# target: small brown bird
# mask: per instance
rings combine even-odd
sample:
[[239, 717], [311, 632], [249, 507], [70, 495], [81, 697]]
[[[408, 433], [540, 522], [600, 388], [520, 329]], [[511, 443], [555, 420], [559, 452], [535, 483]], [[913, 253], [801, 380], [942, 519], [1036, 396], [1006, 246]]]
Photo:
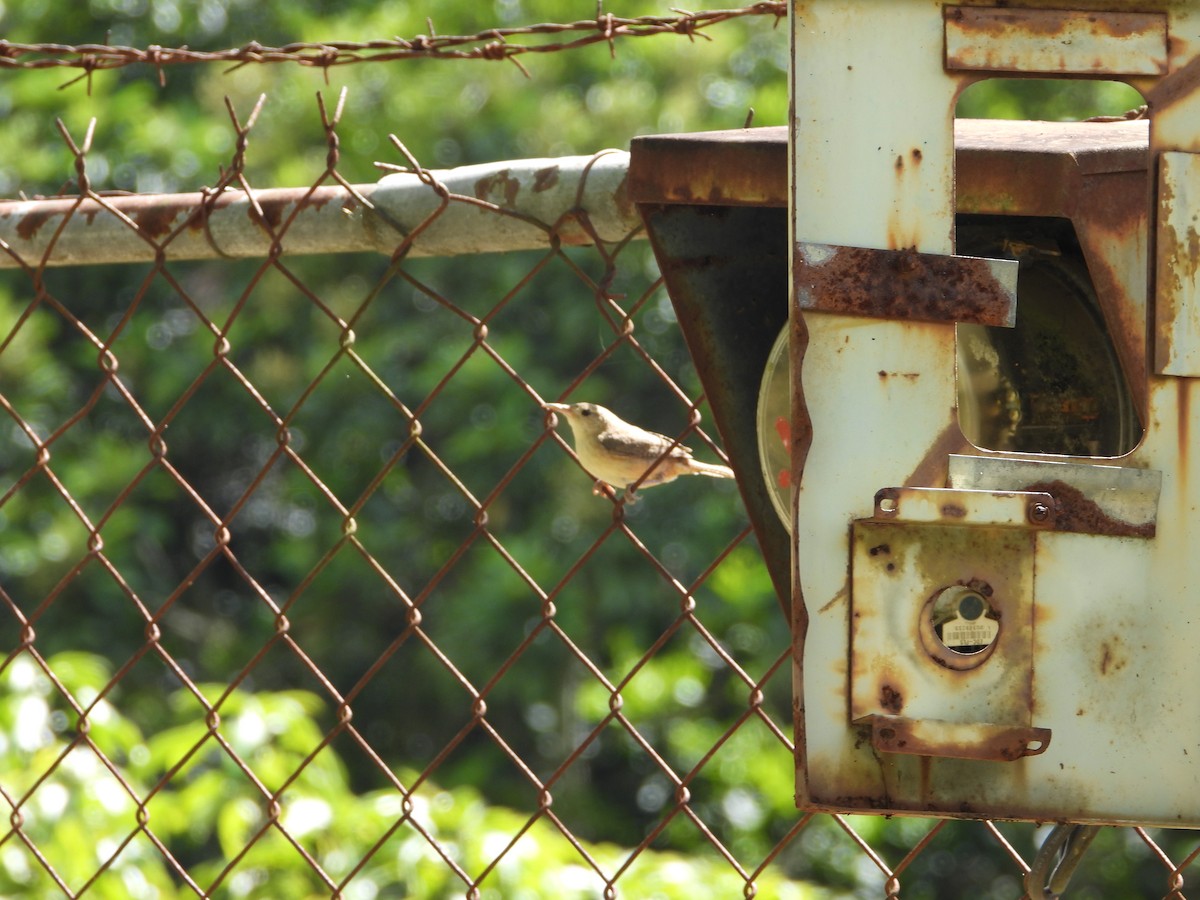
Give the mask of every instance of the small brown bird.
[[581, 402], [572, 404], [548, 403], [546, 407], [564, 415], [571, 427], [575, 441], [575, 452], [584, 468], [595, 478], [615, 488], [629, 488], [645, 475], [638, 487], [647, 487], [669, 482], [681, 475], [704, 475], [720, 478], [734, 478], [733, 470], [725, 466], [701, 462], [693, 459], [691, 450], [660, 434], [648, 431], [624, 421], [608, 409], [592, 403]]

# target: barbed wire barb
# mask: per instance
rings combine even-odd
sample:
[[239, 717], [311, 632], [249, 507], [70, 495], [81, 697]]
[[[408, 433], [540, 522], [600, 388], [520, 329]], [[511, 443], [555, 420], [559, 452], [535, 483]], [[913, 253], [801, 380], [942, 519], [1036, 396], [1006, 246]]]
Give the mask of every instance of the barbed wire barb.
[[[467, 35], [438, 35], [431, 16], [425, 20], [429, 34], [406, 38], [397, 36], [387, 40], [296, 42], [274, 47], [252, 41], [238, 47], [207, 51], [193, 50], [185, 45], [171, 49], [154, 43], [143, 48], [102, 44], [18, 43], [0, 39], [0, 69], [76, 68], [82, 72], [62, 85], [60, 90], [86, 79], [90, 93], [92, 75], [97, 71], [149, 64], [163, 85], [167, 66], [208, 63], [233, 63], [224, 70], [229, 73], [249, 64], [295, 64], [328, 70], [334, 66], [424, 58], [448, 59], [513, 60], [517, 56], [530, 53], [551, 53], [605, 42], [614, 56], [616, 39], [668, 34], [711, 39], [703, 30], [729, 20], [753, 16], [773, 16], [777, 22], [787, 16], [787, 0], [761, 0], [739, 8], [692, 11], [672, 8], [674, 15], [625, 17], [606, 12], [599, 3], [594, 19], [491, 28]], [[514, 38], [550, 38], [561, 35], [578, 35], [558, 42], [517, 42]]]

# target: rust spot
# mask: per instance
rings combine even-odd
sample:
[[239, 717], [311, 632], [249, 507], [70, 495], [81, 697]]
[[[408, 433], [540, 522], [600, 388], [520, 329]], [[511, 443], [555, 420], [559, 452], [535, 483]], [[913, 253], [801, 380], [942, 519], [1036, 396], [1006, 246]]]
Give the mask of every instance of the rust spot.
[[898, 173], [903, 171], [904, 167], [904, 161], [902, 155], [897, 155], [895, 163], [895, 168]]
[[357, 200], [351, 195], [343, 197], [343, 192], [337, 188], [317, 189], [307, 194], [299, 204], [301, 210], [310, 208], [319, 210], [330, 202], [337, 200], [343, 200], [343, 209], [353, 209], [357, 207]]
[[784, 207], [790, 202], [787, 173], [788, 126], [774, 126], [736, 129], [698, 134], [644, 135], [632, 140], [629, 173], [629, 194], [637, 203], [660, 202], [735, 205], [747, 204]]
[[1187, 378], [1180, 378], [1176, 380], [1177, 401], [1177, 436], [1179, 455], [1179, 477], [1186, 484], [1188, 476], [1190, 453], [1190, 396], [1192, 380]]
[[849, 590], [844, 586], [827, 602], [820, 608], [819, 612], [823, 614], [827, 612], [835, 606], [841, 603], [845, 603], [849, 597]]
[[900, 498], [900, 493], [898, 489], [889, 487], [881, 489], [877, 492], [874, 499], [875, 510], [876, 516], [887, 517], [894, 516], [898, 511], [898, 502]]
[[[966, 586], [987, 598], [993, 597], [994, 592], [994, 588], [987, 582], [977, 578], [973, 578], [966, 581]], [[1003, 613], [997, 611], [995, 616], [998, 620]]]
[[918, 164], [922, 161], [923, 157], [922, 151], [918, 148], [914, 148], [911, 152], [912, 158], [914, 162]]
[[32, 240], [44, 224], [54, 215], [55, 211], [51, 210], [36, 210], [28, 213], [23, 216], [17, 226], [17, 235], [24, 240]]
[[1102, 676], [1113, 672], [1117, 672], [1124, 668], [1127, 662], [1127, 657], [1121, 653], [1120, 639], [1116, 638], [1102, 642], [1100, 649], [1099, 671]]
[[[260, 197], [259, 204], [262, 210], [262, 223], [272, 231], [276, 230], [286, 217], [286, 212], [290, 203], [276, 199], [264, 201]], [[252, 213], [252, 219], [258, 217]], [[249, 208], [253, 211], [253, 205]]]
[[1190, 50], [1190, 42], [1177, 34], [1171, 32], [1168, 36], [1168, 48], [1171, 56], [1177, 58], [1186, 57], [1191, 58], [1193, 55]]
[[903, 698], [902, 694], [890, 685], [886, 684], [881, 686], [879, 701], [881, 707], [889, 712], [893, 714], [898, 714], [903, 707]]
[[966, 517], [967, 511], [964, 507], [956, 504], [944, 504], [940, 511], [943, 518], [961, 519]]
[[834, 811], [841, 809], [888, 809], [891, 803], [885, 799], [868, 796], [845, 795], [832, 798], [829, 810]]
[[947, 26], [946, 67], [950, 70], [1131, 74], [1165, 74], [1169, 67], [1165, 49], [1168, 42], [1168, 20], [1165, 13], [1123, 12], [1090, 12], [1079, 10], [1012, 10], [1008, 8], [960, 9], [953, 14], [945, 13]]
[[1150, 109], [1159, 112], [1191, 96], [1200, 85], [1200, 56], [1197, 56], [1159, 81], [1145, 96]]
[[535, 193], [547, 190], [558, 184], [559, 180], [559, 167], [556, 165], [540, 169], [535, 172], [533, 190]]
[[163, 206], [148, 208], [137, 211], [132, 217], [141, 234], [150, 238], [158, 238], [169, 234], [177, 217], [179, 209]]
[[1087, 12], [1072, 10], [1037, 10], [993, 8], [973, 9], [954, 7], [945, 9], [944, 18], [958, 23], [964, 34], [974, 34], [991, 41], [1027, 35], [1048, 39], [1067, 38], [1084, 23], [1097, 36], [1105, 35], [1120, 39], [1162, 32], [1165, 39], [1166, 31], [1165, 15], [1158, 13], [1122, 12]]
[[632, 198], [630, 190], [630, 179], [628, 171], [617, 186], [613, 194], [613, 201], [616, 207], [623, 216], [631, 216], [637, 214], [637, 208]]
[[[1001, 737], [989, 742], [982, 748], [983, 752], [989, 754], [988, 758], [993, 758], [1008, 761], [1013, 761], [1042, 752], [1049, 743], [1049, 734], [1047, 730], [1045, 740], [1031, 739], [1016, 739]], [[1030, 729], [1036, 731], [1039, 729]]]
[[1014, 761], [1044, 752], [1050, 743], [1051, 731], [1045, 728], [1013, 726], [975, 734], [967, 741], [957, 741], [948, 738], [929, 740], [916, 731], [919, 723], [905, 718], [874, 716], [872, 720], [872, 744], [880, 751], [953, 758], [1003, 761]]
[[798, 244], [796, 250], [794, 271], [797, 297], [800, 307], [838, 313], [891, 319], [1011, 325], [1016, 297], [994, 275], [986, 259], [919, 253], [915, 248], [888, 250], [808, 244]]
[[957, 417], [952, 414], [950, 423], [937, 437], [923, 459], [904, 482], [904, 486], [927, 486], [944, 484], [947, 475], [949, 455], [960, 452], [969, 445], [958, 426]]
[[1040, 500], [1035, 500], [1028, 504], [1026, 510], [1026, 519], [1032, 525], [1045, 527], [1053, 525], [1054, 517], [1054, 507], [1053, 503], [1047, 503]]
[[886, 544], [880, 544], [869, 549], [869, 555], [874, 556], [882, 554], [890, 554], [890, 545]]
[[1051, 494], [1056, 503], [1054, 530], [1113, 536], [1153, 537], [1157, 531], [1154, 521], [1136, 524], [1116, 519], [1108, 515], [1093, 501], [1088, 498], [1078, 489], [1060, 480], [1037, 482], [1022, 490]]
[[521, 186], [519, 179], [512, 177], [509, 170], [505, 169], [487, 177], [479, 179], [475, 185], [475, 196], [479, 199], [489, 201], [503, 207], [513, 207]]

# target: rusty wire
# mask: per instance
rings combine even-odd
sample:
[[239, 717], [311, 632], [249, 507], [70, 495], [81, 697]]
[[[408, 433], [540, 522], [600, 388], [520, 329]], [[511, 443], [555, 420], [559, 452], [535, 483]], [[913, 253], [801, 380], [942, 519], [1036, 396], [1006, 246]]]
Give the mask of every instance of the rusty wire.
[[[674, 34], [692, 39], [708, 37], [704, 29], [730, 20], [750, 16], [773, 16], [778, 21], [787, 15], [787, 0], [760, 0], [739, 8], [696, 11], [676, 10], [672, 16], [621, 17], [605, 12], [600, 4], [595, 18], [568, 22], [492, 28], [470, 35], [437, 35], [432, 19], [427, 22], [430, 34], [360, 42], [348, 41], [299, 42], [274, 47], [252, 42], [240, 47], [208, 51], [152, 45], [144, 48], [98, 44], [17, 43], [0, 39], [0, 68], [21, 69], [66, 68], [82, 71], [64, 87], [99, 71], [141, 64], [156, 69], [161, 82], [167, 67], [201, 63], [229, 63], [235, 68], [250, 64], [291, 63], [325, 70], [349, 64], [419, 59], [508, 60], [521, 67], [519, 55], [550, 53], [606, 43], [613, 54], [618, 39]], [[562, 36], [579, 35], [568, 40], [518, 43], [513, 38]]]
[[[592, 295], [614, 338], [565, 390], [574, 390], [620, 350], [631, 350], [682, 405], [690, 422], [679, 437], [696, 436], [717, 447], [699, 428], [698, 403], [676, 384], [635, 336], [634, 322], [658, 290], [654, 282], [624, 307], [609, 291], [617, 261], [629, 241], [598, 248], [603, 272], [598, 276], [559, 248], [550, 222], [547, 252], [482, 316], [467, 311], [404, 268], [406, 252], [420, 227], [400, 241], [385, 275], [350, 315], [339, 315], [288, 268], [286, 248], [290, 219], [273, 224], [260, 214], [261, 226], [270, 231], [271, 247], [223, 319], [213, 319], [166, 263], [165, 249], [177, 234], [143, 238], [156, 249], [155, 260], [109, 335], [94, 332], [72, 309], [72, 300], [52, 293], [43, 277], [56, 240], [41, 259], [20, 261], [33, 290], [30, 302], [0, 347], [2, 353], [38, 311], [51, 311], [96, 352], [101, 379], [81, 407], [47, 434], [1, 392], [0, 405], [28, 443], [34, 461], [0, 497], [0, 508], [43, 478], [87, 531], [87, 550], [31, 610], [3, 592], [5, 606], [21, 628], [21, 641], [8, 652], [0, 671], [26, 656], [52, 681], [76, 718], [77, 736], [19, 793], [0, 784], [11, 826], [0, 842], [19, 840], [63, 894], [72, 897], [102, 879], [131, 843], [148, 838], [177, 880], [199, 896], [218, 895], [259, 844], [277, 835], [302, 859], [322, 889], [338, 896], [399, 829], [420, 834], [472, 897], [525, 833], [542, 819], [552, 825], [595, 874], [605, 895], [615, 896], [619, 879], [678, 816], [688, 820], [749, 885], [754, 878], [690, 804], [689, 786], [732, 735], [756, 722], [790, 751], [787, 722], [764, 706], [764, 683], [786, 676], [786, 648], [764, 672], [748, 672], [697, 615], [695, 599], [704, 582], [751, 533], [742, 525], [691, 584], [684, 584], [657, 558], [626, 519], [623, 500], [614, 499], [611, 523], [555, 583], [544, 586], [525, 569], [488, 522], [491, 507], [543, 444], [554, 443], [571, 452], [558, 433], [547, 427], [487, 494], [476, 495], [453, 464], [423, 439], [421, 419], [474, 356], [487, 356], [540, 408], [542, 399], [489, 340], [489, 325], [545, 267], [561, 262]], [[684, 632], [696, 635], [745, 691], [746, 706], [704, 756], [686, 770], [679, 770], [623, 710], [622, 692], [664, 645]], [[556, 619], [556, 603], [609, 539], [628, 543], [676, 600], [678, 616], [622, 677], [613, 681]], [[522, 775], [537, 801], [526, 823], [481, 871], [468, 871], [418, 817], [411, 801], [467, 739], [482, 732]], [[615, 869], [593, 857], [560, 810], [552, 809], [552, 790], [612, 728], [626, 735], [675, 787], [675, 801], [642, 842]], [[403, 812], [346, 873], [331, 872], [284, 825], [285, 794], [318, 755], [344, 737], [355, 743], [404, 802]], [[551, 772], [537, 774], [503, 735], [515, 726], [489, 716], [491, 694], [534, 642], [546, 634], [559, 643], [608, 693], [610, 709]], [[423, 609], [471, 549], [485, 542], [538, 599], [540, 619], [482, 683], [474, 682], [423, 626]], [[468, 505], [473, 525], [417, 592], [409, 594], [359, 534], [356, 518], [392, 470], [414, 453], [431, 463]], [[378, 755], [352, 715], [352, 706], [398, 653], [414, 643], [430, 654], [464, 693], [470, 713], [464, 724], [412, 778], [401, 780]], [[290, 619], [306, 590], [347, 547], [387, 582], [405, 623], [354, 685], [340, 691], [296, 636]], [[356, 498], [339, 497], [293, 443], [294, 419], [343, 360], [358, 369], [389, 401], [409, 431]], [[42, 852], [22, 823], [31, 799], [80, 747], [94, 754], [140, 812], [126, 837], [81, 885]], [[145, 792], [124, 776], [122, 764], [89, 737], [89, 720], [144, 658], [157, 658], [196, 701], [206, 724], [201, 738]], [[333, 708], [333, 724], [296, 770], [279, 784], [265, 782], [222, 729], [222, 715], [234, 695], [281, 649], [305, 670]], [[472, 338], [460, 357], [414, 406], [407, 406], [356, 350], [354, 327], [391, 279], [410, 284], [461, 320]], [[338, 330], [338, 349], [287, 409], [276, 410], [236, 361], [236, 324], [261, 281], [272, 272], [286, 276], [298, 296]], [[104, 568], [144, 624], [145, 640], [87, 703], [73, 696], [40, 649], [42, 620], [92, 564]], [[262, 808], [261, 823], [239, 851], [231, 853], [203, 884], [154, 828], [153, 801], [198, 760], [213, 751], [235, 767], [254, 789]], [[216, 377], [231, 378], [274, 430], [277, 446], [226, 509], [220, 510], [178, 465], [166, 438], [194, 396]], [[227, 565], [274, 619], [273, 635], [213, 696], [203, 688], [167, 648], [162, 627], [192, 585], [217, 563]], [[281, 462], [300, 473], [341, 521], [343, 538], [313, 559], [308, 575], [285, 597], [277, 598], [242, 561], [235, 532], [237, 520]], [[157, 473], [167, 475], [212, 532], [208, 550], [165, 599], [141, 597], [132, 577], [111, 558], [104, 537], [107, 526], [143, 483]], [[118, 343], [155, 281], [164, 281], [209, 335], [213, 346], [209, 363], [163, 412], [155, 416], [138, 400], [144, 388], [122, 373]], [[150, 451], [143, 467], [97, 515], [78, 501], [56, 470], [57, 447], [113, 392], [134, 414]], [[78, 195], [67, 222], [87, 200], [141, 234], [141, 229], [93, 190], [86, 170], [94, 121], [81, 141], [59, 125], [75, 166]], [[263, 101], [244, 120], [228, 105], [237, 146], [216, 190], [235, 185], [253, 199], [255, 190], [245, 176], [245, 147]], [[320, 100], [327, 143], [326, 166], [310, 189], [339, 181], [337, 126], [342, 104], [330, 115]], [[442, 202], [428, 216], [433, 220], [452, 202], [476, 202], [449, 194], [396, 139], [396, 147]], [[571, 217], [587, 226], [587, 210], [578, 208]]]
[[[537, 416], [545, 399], [493, 338], [505, 312], [545, 273], [560, 268], [593, 301], [604, 340], [554, 396], [583, 392], [602, 378], [607, 363], [635, 364], [645, 383], [669, 397], [686, 424], [676, 435], [719, 453], [718, 443], [699, 427], [703, 398], [692, 394], [648, 348], [637, 328], [662, 287], [652, 278], [625, 297], [612, 292], [634, 238], [594, 247], [586, 258], [566, 253], [555, 237], [559, 223], [545, 223], [547, 247], [527, 261], [525, 273], [480, 312], [468, 308], [410, 267], [407, 255], [416, 231], [399, 241], [383, 273], [343, 312], [309, 287], [287, 253], [290, 218], [273, 224], [260, 215], [272, 243], [223, 317], [217, 317], [165, 258], [176, 233], [153, 237], [93, 190], [87, 177], [91, 125], [81, 141], [61, 126], [75, 169], [79, 204], [89, 200], [143, 237], [157, 252], [107, 334], [98, 333], [75, 311], [78, 298], [59, 295], [46, 276], [54, 241], [41, 259], [20, 260], [27, 303], [0, 344], [3, 355], [34, 316], [49, 315], [92, 348], [97, 381], [78, 407], [54, 428], [41, 427], [9, 385], [0, 385], [0, 407], [31, 460], [0, 495], [0, 510], [42, 484], [69, 509], [86, 535], [84, 551], [41, 597], [22, 599], [0, 572], [0, 615], [18, 634], [0, 664], [0, 676], [21, 659], [36, 665], [71, 712], [69, 739], [17, 788], [0, 772], [0, 804], [9, 812], [0, 847], [20, 845], [61, 896], [80, 896], [105, 881], [129, 848], [148, 841], [180, 889], [200, 897], [222, 896], [259, 849], [278, 840], [305, 865], [315, 891], [342, 898], [400, 835], [414, 835], [452, 878], [457, 895], [481, 897], [532, 830], [545, 825], [569, 847], [599, 895], [612, 898], [679, 824], [754, 898], [765, 878], [795, 862], [806, 834], [824, 826], [828, 840], [843, 840], [878, 874], [879, 896], [900, 897], [902, 882], [942, 835], [956, 828], [981, 828], [1017, 882], [1031, 867], [996, 824], [932, 822], [900, 854], [874, 846], [850, 815], [795, 814], [763, 854], [747, 857], [727, 823], [718, 822], [700, 796], [704, 773], [734, 739], [756, 729], [787, 759], [794, 753], [789, 704], [772, 703], [770, 689], [789, 682], [791, 654], [786, 642], [755, 669], [716, 632], [703, 601], [707, 583], [750, 539], [748, 526], [733, 528], [690, 578], [683, 578], [649, 546], [623, 498], [589, 498], [612, 513], [580, 555], [548, 579], [527, 570], [501, 511], [505, 492], [520, 489], [522, 475], [547, 454], [572, 455], [549, 415], [495, 483], [479, 488], [461, 461], [425, 433], [431, 411], [463, 386], [463, 372], [481, 359], [495, 365]], [[287, 825], [288, 794], [327, 751], [351, 746], [400, 804], [391, 826], [354, 849], [354, 856], [337, 871]], [[523, 819], [481, 864], [471, 864], [422, 812], [418, 802], [465, 746], [481, 739], [506, 761], [529, 804]], [[698, 758], [681, 761], [626, 705], [626, 695], [665, 647], [684, 638], [694, 644], [739, 698]], [[156, 661], [191, 698], [203, 727], [193, 743], [147, 787], [138, 786], [123, 761], [92, 734], [105, 702], [120, 705], [118, 689], [145, 660]], [[127, 834], [80, 876], [45, 854], [29, 821], [36, 795], [66, 769], [77, 752], [93, 756], [134, 809]], [[395, 612], [392, 630], [353, 683], [338, 685], [310, 650], [300, 619], [307, 593], [346, 553], [373, 573]], [[557, 762], [541, 769], [519, 750], [524, 723], [498, 712], [501, 690], [539, 641], [551, 642], [606, 699], [607, 712], [580, 729]], [[621, 545], [658, 586], [663, 618], [657, 635], [624, 669], [612, 670], [562, 618], [562, 607], [575, 601], [592, 564], [613, 544]], [[330, 387], [340, 366], [358, 374], [394, 415], [398, 433], [376, 469], [353, 493], [340, 492], [300, 440], [305, 403]], [[390, 477], [416, 460], [434, 472], [467, 510], [468, 525], [430, 566], [423, 583], [409, 584], [361, 523]], [[655, 819], [613, 863], [586, 841], [588, 810], [554, 802], [593, 751], [616, 733], [671, 792]], [[270, 620], [270, 635], [216, 686], [203, 684], [170, 647], [166, 627], [193, 585], [215, 567], [225, 567]], [[328, 726], [291, 773], [266, 776], [228, 733], [226, 722], [238, 691], [278, 666], [281, 658], [316, 689], [329, 710]], [[110, 578], [142, 631], [136, 647], [89, 697], [73, 694], [45, 651], [57, 608], [94, 565]], [[413, 652], [424, 653], [461, 694], [461, 708], [445, 711], [449, 734], [423, 761], [404, 773], [382, 755], [355, 706], [387, 679], [398, 658]], [[238, 321], [270, 277], [284, 278], [296, 303], [334, 333], [336, 347], [320, 370], [306, 374], [287, 404], [276, 404], [239, 359]], [[216, 382], [232, 384], [275, 443], [234, 497], [217, 500], [196, 483], [171, 444], [192, 399]], [[232, 767], [254, 794], [260, 818], [243, 843], [203, 871], [159, 833], [158, 802], [202, 760]], [[519, 642], [494, 654], [481, 678], [468, 670], [474, 663], [439, 642], [431, 622], [466, 558], [484, 549], [498, 572], [510, 573], [527, 593], [529, 625]], [[307, 574], [283, 591], [266, 584], [246, 561], [238, 527], [279, 466], [295, 474], [337, 522], [339, 535], [328, 547], [308, 547]], [[164, 597], [151, 598], [138, 589], [142, 573], [121, 564], [105, 536], [143, 484], [164, 477], [207, 533], [205, 551]], [[377, 300], [399, 286], [410, 289], [454, 319], [465, 343], [456, 359], [415, 398], [359, 349], [359, 337]], [[195, 322], [212, 348], [205, 366], [157, 414], [142, 401], [155, 376], [123, 369], [121, 341], [138, 312], [163, 285]], [[112, 397], [132, 414], [146, 448], [144, 464], [96, 510], [55, 469], [64, 447]], [[228, 105], [237, 146], [217, 188], [236, 185], [253, 199], [256, 190], [245, 175], [245, 149], [262, 100], [244, 120]], [[310, 191], [332, 182], [349, 187], [337, 170], [339, 102], [331, 114], [320, 100], [327, 155]], [[1184, 873], [1200, 849], [1174, 863], [1146, 829], [1135, 831], [1167, 872], [1167, 896], [1183, 897]], [[394, 138], [397, 151], [439, 200], [426, 222], [461, 203]], [[586, 208], [571, 214], [587, 228]]]

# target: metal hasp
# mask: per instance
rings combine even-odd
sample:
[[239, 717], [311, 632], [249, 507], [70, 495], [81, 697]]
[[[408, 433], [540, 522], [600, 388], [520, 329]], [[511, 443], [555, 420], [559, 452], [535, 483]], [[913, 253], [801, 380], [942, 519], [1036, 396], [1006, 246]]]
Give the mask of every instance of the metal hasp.
[[850, 723], [871, 726], [871, 746], [878, 752], [985, 760], [1013, 760], [1047, 750], [1051, 732], [1032, 723], [1033, 663], [1033, 589], [1036, 530], [1054, 527], [1054, 497], [1044, 492], [1001, 493], [912, 488], [880, 490], [872, 518], [854, 522], [852, 537]]
[[[1200, 592], [1200, 479], [1189, 471], [1200, 407], [1190, 396], [1200, 360], [1200, 5], [1191, 0], [1079, 0], [945, 3], [930, 0], [793, 0], [791, 179], [792, 554], [797, 801], [802, 808], [1076, 822], [1200, 827], [1200, 653], [1200, 616], [1189, 599]], [[1011, 314], [996, 267], [956, 257], [957, 239], [970, 243], [962, 215], [1065, 224], [1093, 289], [1099, 327], [1108, 333], [1140, 433], [1105, 455], [1086, 444], [1055, 454], [998, 440], [986, 449], [970, 444], [960, 396], [972, 390], [963, 350], [984, 325], [1006, 324]], [[959, 93], [975, 80], [1014, 73], [1124, 80], [1144, 94], [1151, 124], [957, 123], [953, 115]], [[1021, 266], [1020, 298], [1035, 258], [1060, 252], [1033, 238], [979, 256], [1007, 256]], [[1018, 419], [1039, 397], [1010, 402], [996, 389], [997, 416]]]

